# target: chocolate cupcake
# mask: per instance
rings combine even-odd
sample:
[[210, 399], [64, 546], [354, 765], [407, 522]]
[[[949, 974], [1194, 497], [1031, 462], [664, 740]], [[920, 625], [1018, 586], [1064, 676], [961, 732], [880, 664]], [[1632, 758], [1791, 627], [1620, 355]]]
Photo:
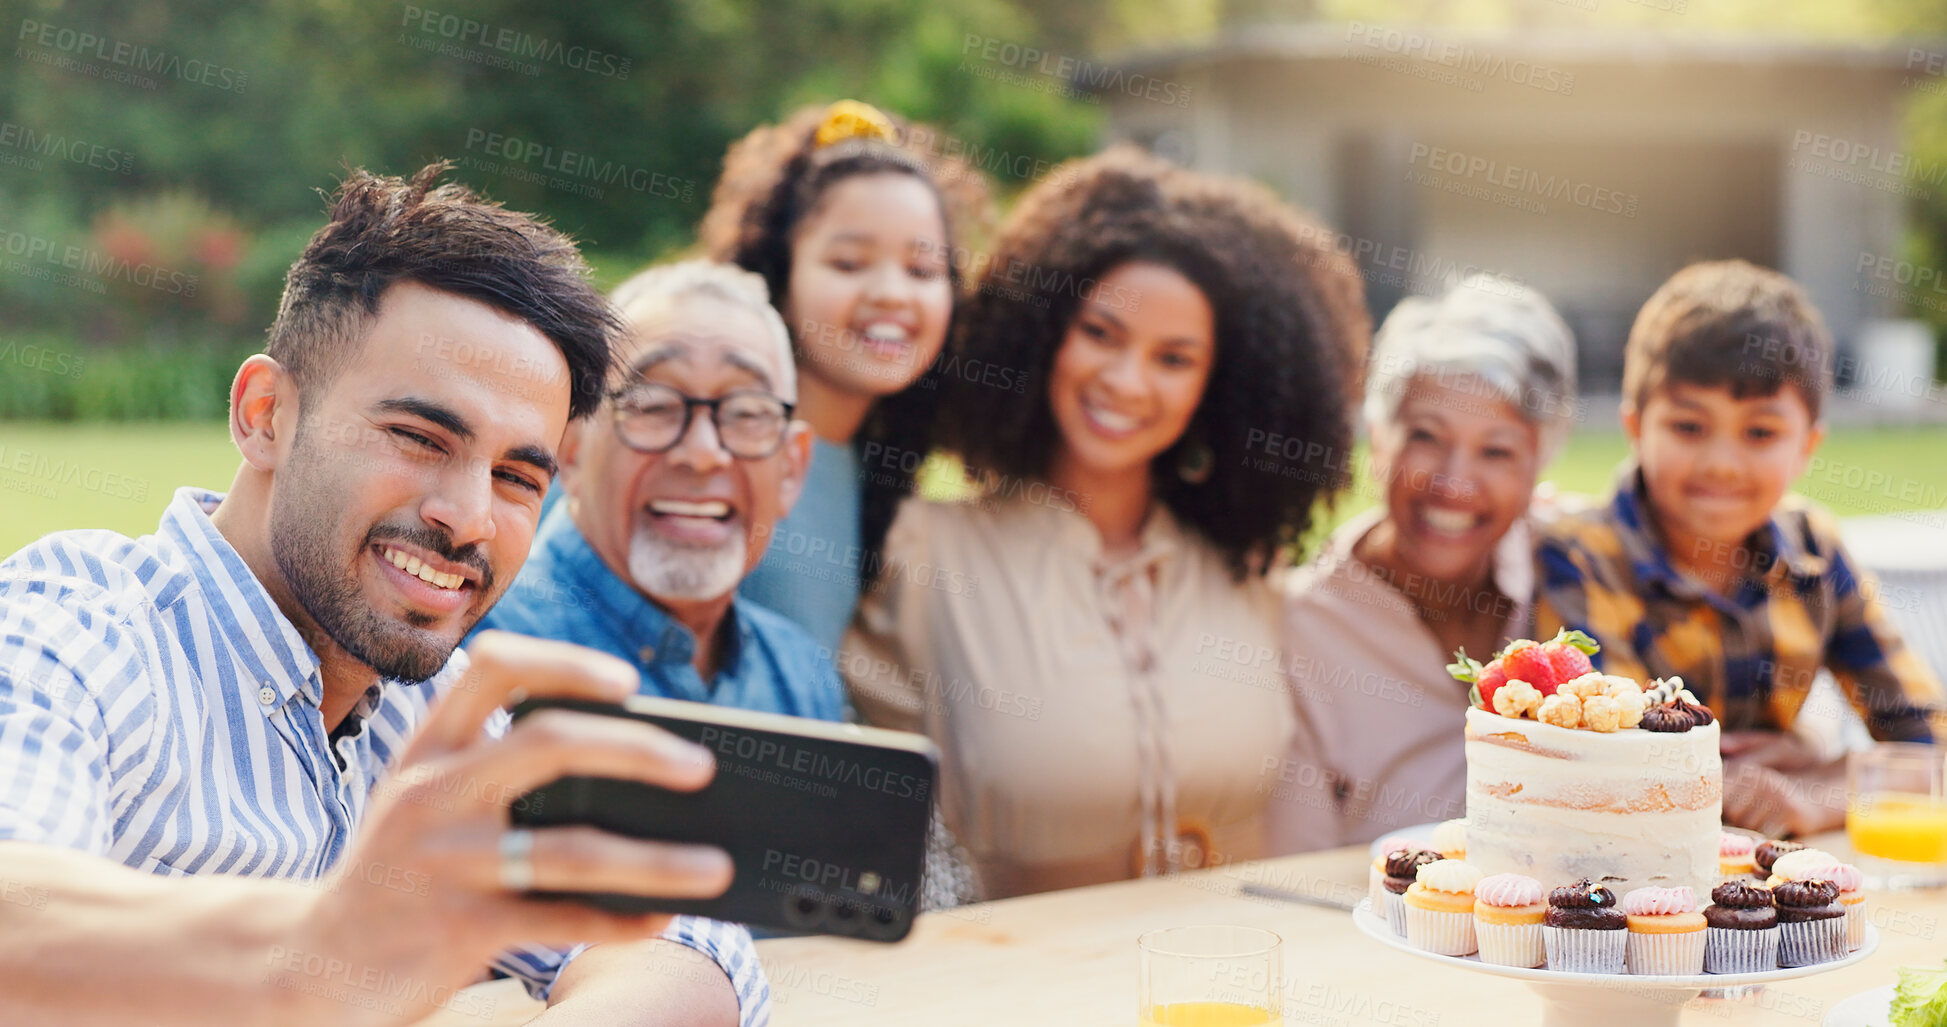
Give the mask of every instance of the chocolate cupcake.
[[1778, 857], [1805, 848], [1803, 844], [1797, 842], [1777, 840], [1768, 840], [1757, 845], [1753, 855], [1756, 875], [1762, 879], [1769, 876]]
[[1572, 972], [1622, 974], [1625, 969], [1628, 918], [1618, 907], [1613, 891], [1586, 878], [1573, 885], [1553, 889], [1549, 897], [1550, 906], [1542, 921], [1548, 969]]
[[1779, 941], [1778, 915], [1769, 890], [1753, 882], [1728, 881], [1712, 889], [1712, 904], [1705, 909], [1706, 937], [1703, 969], [1707, 973], [1746, 973], [1776, 969]]
[[1713, 723], [1715, 718], [1709, 708], [1683, 698], [1671, 698], [1663, 701], [1656, 701], [1643, 712], [1638, 726], [1645, 730], [1660, 733], [1680, 733]]
[[1680, 709], [1666, 703], [1650, 707], [1643, 713], [1638, 726], [1644, 730], [1656, 733], [1680, 733], [1689, 731], [1696, 726], [1693, 718]]
[[1778, 960], [1780, 967], [1799, 967], [1836, 960], [1846, 952], [1845, 911], [1839, 901], [1839, 888], [1835, 883], [1821, 879], [1784, 881], [1773, 893], [1780, 934]]
[[1385, 908], [1379, 914], [1384, 916], [1392, 930], [1403, 938], [1406, 934], [1406, 919], [1402, 896], [1416, 882], [1419, 867], [1440, 860], [1441, 856], [1436, 852], [1424, 849], [1397, 849], [1387, 854], [1385, 862], [1385, 876], [1382, 880]]

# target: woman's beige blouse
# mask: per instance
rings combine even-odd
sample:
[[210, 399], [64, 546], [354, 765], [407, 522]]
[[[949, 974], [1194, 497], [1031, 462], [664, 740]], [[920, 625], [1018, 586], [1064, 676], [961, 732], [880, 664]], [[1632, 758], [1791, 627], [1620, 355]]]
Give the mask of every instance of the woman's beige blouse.
[[1261, 578], [1235, 582], [1216, 550], [1183, 529], [1160, 505], [1147, 521], [1136, 555], [1106, 566], [1095, 527], [1079, 512], [1018, 500], [948, 505], [916, 500], [904, 504], [886, 540], [884, 565], [865, 594], [839, 660], [854, 704], [867, 723], [925, 733], [943, 752], [941, 806], [989, 898], [1097, 883], [1263, 854], [1266, 797], [1294, 732], [1294, 712], [1284, 678], [1275, 665], [1275, 589]]

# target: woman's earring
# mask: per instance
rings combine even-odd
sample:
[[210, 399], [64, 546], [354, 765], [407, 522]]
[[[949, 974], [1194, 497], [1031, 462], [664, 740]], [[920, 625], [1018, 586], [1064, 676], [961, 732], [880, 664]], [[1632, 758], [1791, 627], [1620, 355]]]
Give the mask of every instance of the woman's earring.
[[1186, 446], [1180, 454], [1177, 468], [1179, 477], [1185, 482], [1191, 485], [1200, 485], [1209, 479], [1214, 470], [1215, 456], [1210, 446], [1204, 442], [1196, 441]]

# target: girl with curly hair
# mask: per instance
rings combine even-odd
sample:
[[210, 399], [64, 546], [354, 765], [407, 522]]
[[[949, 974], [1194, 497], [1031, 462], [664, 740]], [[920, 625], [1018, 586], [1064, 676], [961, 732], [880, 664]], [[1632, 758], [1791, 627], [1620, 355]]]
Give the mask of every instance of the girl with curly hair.
[[[1182, 170], [1126, 146], [1064, 166], [1019, 201], [964, 307], [949, 360], [981, 372], [949, 374], [939, 436], [985, 488], [977, 500], [955, 504], [914, 501], [902, 506], [840, 662], [857, 709], [869, 722], [928, 733], [943, 750], [942, 807], [990, 898], [1174, 871], [1263, 854], [1265, 805], [1296, 724], [1275, 648], [1276, 597], [1269, 577], [1299, 545], [1317, 502], [1345, 483], [1351, 440], [1349, 401], [1369, 330], [1359, 278], [1323, 232], [1259, 186]], [[1020, 392], [995, 383], [1026, 380]]]
[[741, 595], [793, 618], [833, 653], [857, 603], [863, 569], [873, 567], [899, 499], [909, 493], [938, 400], [939, 360], [961, 282], [951, 254], [988, 218], [988, 196], [982, 175], [962, 162], [932, 152], [926, 144], [940, 135], [854, 100], [802, 109], [780, 124], [759, 127], [731, 146], [700, 235], [706, 255], [761, 274], [792, 335], [801, 391], [796, 414], [814, 430], [814, 455], [803, 493], [770, 540], [765, 559], [741, 586]]

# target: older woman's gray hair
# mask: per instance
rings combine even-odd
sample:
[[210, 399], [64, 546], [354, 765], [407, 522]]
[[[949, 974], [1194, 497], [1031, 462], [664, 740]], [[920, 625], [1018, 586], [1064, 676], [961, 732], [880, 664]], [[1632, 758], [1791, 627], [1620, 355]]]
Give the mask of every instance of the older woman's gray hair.
[[645, 268], [618, 285], [611, 295], [611, 304], [625, 320], [632, 307], [651, 302], [668, 303], [700, 294], [745, 309], [757, 316], [765, 325], [776, 349], [776, 361], [782, 376], [777, 388], [786, 400], [796, 399], [795, 364], [788, 329], [770, 301], [767, 283], [761, 275], [731, 264], [702, 259], [689, 259]]
[[1369, 426], [1392, 424], [1413, 379], [1430, 374], [1447, 387], [1477, 391], [1482, 398], [1505, 401], [1540, 431], [1539, 466], [1545, 466], [1560, 449], [1577, 417], [1575, 340], [1571, 331], [1550, 303], [1535, 290], [1505, 277], [1475, 273], [1437, 299], [1411, 297], [1399, 302], [1376, 333], [1366, 384], [1364, 414]]

